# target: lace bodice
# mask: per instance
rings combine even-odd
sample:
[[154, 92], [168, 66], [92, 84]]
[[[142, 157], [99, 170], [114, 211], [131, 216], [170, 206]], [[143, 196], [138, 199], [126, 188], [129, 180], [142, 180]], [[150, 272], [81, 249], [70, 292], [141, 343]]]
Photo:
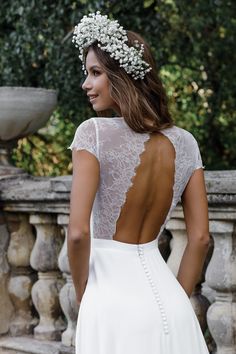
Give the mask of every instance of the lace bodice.
[[[132, 184], [132, 179], [140, 162], [140, 156], [145, 149], [145, 144], [151, 136], [147, 133], [135, 133], [126, 123], [122, 117], [105, 118], [97, 117], [84, 121], [77, 129], [73, 141], [69, 148], [79, 150], [85, 149], [91, 153], [98, 159], [100, 166], [100, 182], [93, 205], [92, 214], [90, 222], [91, 230], [91, 236], [97, 238], [112, 239], [116, 229], [116, 223], [119, 217], [121, 209], [125, 202], [127, 192], [130, 188]], [[162, 130], [161, 133], [167, 137], [174, 147], [175, 153], [175, 172], [172, 203], [165, 221], [161, 228], [159, 233], [161, 233], [171, 215], [171, 213], [179, 201], [184, 190], [194, 170], [202, 167], [202, 162], [197, 142], [191, 133], [176, 126]]]

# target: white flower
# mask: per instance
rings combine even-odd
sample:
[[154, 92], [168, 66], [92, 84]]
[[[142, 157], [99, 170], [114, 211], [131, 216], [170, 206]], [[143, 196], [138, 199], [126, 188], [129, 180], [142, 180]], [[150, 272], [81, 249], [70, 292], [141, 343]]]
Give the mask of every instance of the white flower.
[[[101, 15], [99, 11], [92, 13], [87, 16], [84, 16], [74, 30], [72, 41], [79, 50], [79, 57], [82, 62], [83, 60], [83, 50], [96, 41], [98, 41], [98, 46], [103, 50], [109, 53], [112, 58], [119, 61], [120, 66], [124, 68], [127, 73], [132, 75], [135, 80], [139, 78], [143, 79], [146, 73], [150, 71], [151, 69], [150, 65], [142, 59], [144, 51], [144, 45], [139, 43], [136, 39], [134, 42], [134, 47], [130, 47], [127, 45], [128, 39], [126, 32], [119, 24], [117, 20], [112, 20], [108, 19], [107, 15]], [[85, 70], [84, 63], [83, 64], [83, 70]]]

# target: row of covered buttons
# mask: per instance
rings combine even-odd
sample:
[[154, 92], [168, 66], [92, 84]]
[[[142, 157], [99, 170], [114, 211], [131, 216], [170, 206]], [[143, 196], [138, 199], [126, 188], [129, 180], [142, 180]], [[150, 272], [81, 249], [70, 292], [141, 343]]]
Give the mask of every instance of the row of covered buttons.
[[162, 318], [163, 326], [165, 335], [166, 334], [170, 333], [169, 332], [168, 326], [166, 313], [165, 313], [163, 305], [160, 298], [159, 293], [153, 281], [150, 273], [147, 267], [147, 266], [144, 255], [143, 247], [142, 245], [138, 245], [138, 254], [139, 256], [145, 272], [151, 286], [154, 296], [159, 307]]

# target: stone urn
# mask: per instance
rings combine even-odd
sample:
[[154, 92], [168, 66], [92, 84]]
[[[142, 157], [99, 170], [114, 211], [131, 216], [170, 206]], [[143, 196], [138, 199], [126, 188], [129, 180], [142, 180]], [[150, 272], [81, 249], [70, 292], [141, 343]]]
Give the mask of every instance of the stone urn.
[[11, 165], [9, 158], [11, 149], [16, 146], [19, 138], [22, 138], [32, 134], [45, 125], [57, 105], [57, 94], [55, 90], [41, 88], [25, 87], [9, 87], [0, 87], [0, 176], [13, 175], [25, 172], [24, 171]]

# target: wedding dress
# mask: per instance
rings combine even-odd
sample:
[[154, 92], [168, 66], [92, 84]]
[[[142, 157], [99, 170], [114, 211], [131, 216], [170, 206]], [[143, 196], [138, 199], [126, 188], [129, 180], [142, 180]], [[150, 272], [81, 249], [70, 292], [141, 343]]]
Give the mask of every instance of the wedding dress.
[[90, 221], [91, 235], [91, 247], [88, 282], [80, 305], [76, 333], [76, 354], [209, 354], [197, 317], [186, 293], [162, 257], [158, 248], [158, 237], [162, 232], [194, 171], [203, 166], [197, 142], [192, 134], [181, 128], [174, 126], [163, 130], [158, 134], [136, 133], [130, 128], [122, 117], [114, 117], [110, 118], [96, 117], [83, 122], [77, 129], [70, 148], [80, 150], [85, 149], [96, 157], [100, 166], [100, 181], [94, 202]]

